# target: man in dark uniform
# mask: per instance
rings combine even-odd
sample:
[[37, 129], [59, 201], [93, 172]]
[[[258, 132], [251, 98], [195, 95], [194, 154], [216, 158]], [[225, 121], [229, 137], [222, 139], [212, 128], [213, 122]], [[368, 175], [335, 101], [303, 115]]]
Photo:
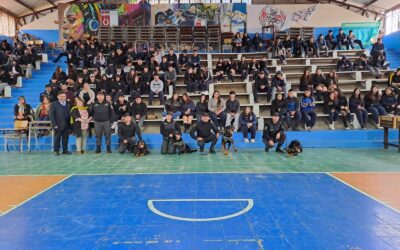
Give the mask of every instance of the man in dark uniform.
[[93, 118], [96, 137], [96, 153], [101, 153], [101, 145], [103, 133], [105, 136], [107, 149], [107, 153], [111, 153], [111, 122], [114, 118], [114, 111], [111, 103], [110, 103], [105, 100], [105, 96], [103, 92], [99, 92], [97, 95], [97, 100], [91, 107], [90, 112]]
[[53, 128], [55, 132], [54, 145], [54, 150], [55, 156], [59, 156], [60, 145], [62, 139], [62, 144], [63, 150], [62, 154], [70, 155], [72, 153], [68, 151], [69, 126], [70, 118], [70, 109], [71, 109], [66, 100], [66, 94], [60, 91], [57, 96], [58, 100], [52, 103], [50, 107], [49, 113], [49, 117]]
[[177, 131], [181, 132], [181, 130], [178, 124], [172, 119], [173, 115], [170, 111], [166, 115], [165, 120], [161, 123], [160, 128], [160, 133], [162, 134], [163, 138], [162, 144], [161, 147], [161, 153], [164, 154], [172, 154], [173, 152], [173, 148], [172, 144], [174, 135], [174, 132]]
[[286, 139], [286, 137], [283, 126], [282, 122], [280, 121], [280, 117], [279, 113], [275, 113], [272, 117], [272, 121], [269, 122], [265, 125], [262, 138], [265, 145], [265, 151], [269, 153], [269, 149], [275, 146], [275, 142], [277, 145], [276, 152], [283, 153], [285, 151], [281, 148], [284, 143]]
[[137, 123], [133, 122], [131, 117], [129, 113], [127, 113], [123, 116], [124, 118], [124, 122], [120, 123], [118, 126], [118, 133], [120, 142], [119, 145], [119, 153], [122, 154], [127, 150], [132, 154], [137, 141], [136, 136], [137, 136], [139, 141], [143, 140], [142, 139], [140, 128], [138, 127]]
[[193, 126], [190, 130], [190, 135], [193, 139], [197, 141], [197, 143], [200, 148], [200, 152], [203, 153], [204, 151], [205, 144], [211, 142], [211, 144], [209, 152], [213, 154], [215, 154], [216, 153], [214, 149], [219, 137], [219, 133], [220, 133], [217, 127], [211, 121], [209, 117], [208, 113], [203, 113], [200, 121]]

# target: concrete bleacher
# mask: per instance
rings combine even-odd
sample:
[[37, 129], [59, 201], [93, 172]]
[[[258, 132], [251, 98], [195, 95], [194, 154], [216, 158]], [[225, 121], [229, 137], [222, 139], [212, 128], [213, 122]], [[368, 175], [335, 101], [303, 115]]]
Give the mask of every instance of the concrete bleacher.
[[[39, 95], [50, 78], [56, 66], [61, 64], [65, 69], [65, 64], [60, 63], [56, 65], [50, 61], [41, 65], [40, 71], [34, 71], [32, 79], [23, 79], [23, 87], [12, 89], [12, 98], [4, 98], [0, 99], [0, 128], [13, 128], [13, 108], [17, 101], [18, 96], [23, 95], [27, 98], [27, 102], [35, 109], [39, 102]], [[287, 82], [290, 87], [298, 91], [299, 80], [305, 68], [309, 68], [313, 74], [316, 68], [321, 68], [324, 74], [335, 68], [340, 55], [345, 54], [353, 61], [364, 51], [356, 50], [350, 51], [341, 51], [335, 54], [339, 57], [305, 58], [288, 58], [286, 66], [277, 59], [267, 59], [268, 67], [272, 76], [277, 71], [282, 71]], [[251, 106], [253, 110], [259, 119], [259, 124], [258, 129], [262, 129], [266, 119], [271, 117], [270, 111], [271, 103], [266, 101], [265, 95], [260, 94], [260, 103], [255, 103], [253, 98], [252, 87], [254, 81], [251, 75], [243, 81], [240, 75], [234, 75], [234, 82], [224, 79], [219, 83], [210, 84], [209, 93], [210, 97], [214, 90], [219, 90], [223, 98], [228, 99], [229, 91], [233, 90], [237, 93], [237, 97], [240, 101], [242, 110], [247, 106]], [[368, 72], [338, 72], [339, 78], [339, 86], [347, 97], [349, 96], [355, 87], [359, 87], [363, 93], [368, 92], [372, 84], [377, 84], [382, 88], [386, 86], [387, 73], [391, 70], [383, 70], [384, 76], [380, 79], [376, 79]], [[254, 58], [261, 59], [266, 53], [250, 53], [242, 54], [232, 53], [204, 54], [198, 53], [201, 57], [201, 64], [208, 67], [210, 71], [215, 68], [215, 64], [220, 57], [227, 61], [233, 56], [237, 61], [243, 56], [248, 60]], [[162, 118], [161, 114], [164, 110], [164, 107], [160, 105], [159, 100], [156, 96], [152, 106], [148, 106], [148, 111], [154, 113], [159, 118], [154, 120], [146, 119], [144, 124], [143, 133], [159, 133], [159, 128]], [[317, 102], [317, 113], [318, 117], [317, 122], [316, 129], [328, 129], [326, 116], [322, 111], [323, 102]], [[177, 79], [177, 90], [180, 95], [187, 91], [183, 80], [184, 76], [181, 72]], [[189, 94], [195, 102], [199, 100], [200, 94]], [[336, 127], [339, 129], [343, 127], [340, 121]], [[143, 97], [144, 102], [148, 103], [148, 96]], [[373, 128], [372, 123], [368, 127]], [[3, 142], [0, 138], [0, 146]], [[172, 89], [168, 92], [172, 94]]]

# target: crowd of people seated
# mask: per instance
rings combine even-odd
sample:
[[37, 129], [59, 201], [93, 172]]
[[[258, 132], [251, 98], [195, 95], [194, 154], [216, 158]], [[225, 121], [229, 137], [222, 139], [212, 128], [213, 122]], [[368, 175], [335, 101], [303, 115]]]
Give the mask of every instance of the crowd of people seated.
[[[18, 77], [21, 76], [31, 77], [33, 68], [35, 67], [35, 62], [38, 57], [37, 52], [31, 44], [27, 45], [23, 42], [16, 38], [12, 45], [5, 39], [0, 42], [0, 96], [3, 95], [3, 92], [6, 86], [16, 86]], [[26, 71], [24, 75], [23, 69]]]
[[[141, 140], [141, 132], [145, 119], [158, 117], [148, 112], [148, 105], [152, 107], [154, 98], [158, 97], [164, 109], [160, 131], [164, 138], [162, 149], [163, 153], [178, 152], [173, 150], [174, 138], [182, 133], [189, 133], [197, 142], [203, 152], [205, 143], [212, 142], [210, 153], [214, 151], [215, 141], [226, 126], [232, 126], [235, 131], [242, 131], [245, 142], [255, 142], [255, 133], [257, 129], [257, 118], [250, 106], [241, 111], [239, 102], [234, 91], [230, 92], [226, 101], [217, 90], [208, 99], [208, 86], [211, 82], [217, 84], [226, 78], [233, 81], [238, 74], [243, 81], [251, 74], [254, 80], [253, 91], [255, 103], [260, 93], [267, 93], [267, 102], [271, 102], [271, 111], [272, 123], [267, 123], [262, 136], [267, 148], [273, 143], [281, 143], [285, 130], [299, 130], [299, 126], [303, 121], [305, 129], [311, 131], [315, 125], [317, 115], [315, 111], [316, 101], [322, 101], [332, 130], [336, 121], [340, 116], [345, 128], [349, 128], [354, 119], [354, 113], [363, 129], [369, 112], [378, 128], [378, 116], [389, 113], [398, 114], [400, 109], [399, 97], [400, 69], [389, 77], [389, 87], [380, 94], [377, 86], [372, 87], [371, 92], [362, 97], [359, 89], [355, 89], [349, 101], [342, 93], [338, 85], [339, 80], [335, 69], [325, 76], [319, 68], [312, 74], [306, 69], [300, 79], [299, 96], [294, 89], [289, 89], [281, 71], [270, 76], [267, 66], [267, 56], [263, 56], [260, 60], [242, 57], [240, 61], [234, 59], [218, 61], [214, 69], [210, 70], [206, 67], [202, 67], [200, 55], [195, 50], [191, 55], [184, 50], [178, 57], [172, 48], [164, 55], [162, 51], [154, 47], [146, 48], [139, 52], [125, 42], [100, 43], [95, 39], [84, 42], [71, 40], [66, 41], [65, 51], [59, 54], [55, 62], [66, 56], [68, 72], [63, 72], [62, 67], [57, 67], [51, 79], [40, 96], [40, 104], [35, 113], [22, 96], [15, 108], [15, 120], [29, 119], [50, 120], [56, 129], [55, 153], [60, 153], [60, 139], [67, 139], [66, 126], [79, 138], [77, 148], [80, 153], [85, 152], [85, 141], [93, 126], [96, 137], [96, 153], [101, 152], [101, 139], [104, 134], [106, 140], [107, 152], [111, 152], [111, 130], [117, 131], [122, 144], [119, 151], [133, 150], [132, 144]], [[363, 55], [353, 63], [344, 60], [344, 70], [364, 70], [377, 66], [365, 59], [367, 55]], [[176, 92], [177, 76], [182, 75], [188, 92], [181, 96]], [[352, 43], [348, 38], [339, 42], [325, 39], [329, 49]], [[376, 53], [381, 57], [385, 57], [383, 44], [380, 39], [373, 47], [371, 55]], [[193, 93], [201, 94], [200, 100], [196, 103], [190, 98]], [[295, 54], [299, 52], [294, 40], [291, 50]], [[178, 118], [183, 120], [183, 130], [177, 122]], [[65, 119], [59, 127], [57, 119]], [[66, 110], [68, 115], [57, 117]], [[342, 70], [342, 63], [338, 64], [338, 71]], [[165, 94], [170, 94], [171, 98], [165, 100]], [[148, 98], [148, 103], [143, 102], [143, 98]], [[69, 153], [67, 148], [63, 148], [64, 153]], [[52, 105], [55, 101], [61, 105]], [[169, 93], [170, 85], [173, 92]]]

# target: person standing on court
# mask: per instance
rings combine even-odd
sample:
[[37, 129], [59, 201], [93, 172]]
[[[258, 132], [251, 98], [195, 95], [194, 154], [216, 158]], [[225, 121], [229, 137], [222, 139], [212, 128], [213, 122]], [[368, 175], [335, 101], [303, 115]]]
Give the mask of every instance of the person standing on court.
[[103, 92], [98, 92], [97, 96], [97, 100], [91, 107], [90, 113], [91, 113], [94, 123], [95, 132], [96, 138], [96, 153], [101, 153], [101, 147], [103, 133], [105, 136], [107, 150], [107, 153], [111, 153], [111, 123], [114, 118], [114, 110], [111, 103], [110, 103], [105, 100], [105, 96]]
[[60, 145], [62, 139], [62, 147], [63, 149], [62, 154], [70, 155], [72, 153], [68, 151], [69, 128], [70, 129], [69, 125], [70, 121], [70, 107], [66, 100], [66, 94], [63, 92], [59, 92], [57, 96], [58, 100], [52, 103], [50, 107], [49, 113], [49, 117], [53, 128], [55, 132], [54, 145], [54, 152], [55, 156], [60, 156]]
[[174, 148], [172, 144], [174, 136], [174, 132], [177, 131], [181, 132], [180, 126], [173, 120], [173, 114], [170, 112], [168, 112], [165, 117], [165, 120], [161, 122], [160, 129], [160, 134], [161, 132], [163, 138], [161, 148], [161, 154], [173, 154], [173, 150]]
[[193, 139], [197, 141], [197, 143], [200, 148], [200, 152], [203, 153], [204, 151], [205, 144], [211, 142], [211, 144], [209, 152], [213, 154], [215, 154], [216, 153], [214, 149], [219, 137], [219, 131], [215, 124], [210, 120], [208, 113], [203, 113], [201, 117], [201, 121], [200, 121], [193, 126], [190, 130], [190, 135]]

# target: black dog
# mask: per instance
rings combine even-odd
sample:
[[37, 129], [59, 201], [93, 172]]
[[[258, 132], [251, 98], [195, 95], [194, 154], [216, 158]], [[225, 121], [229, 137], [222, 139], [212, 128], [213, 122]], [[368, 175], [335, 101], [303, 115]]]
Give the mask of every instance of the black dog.
[[296, 156], [304, 151], [301, 145], [300, 141], [296, 140], [292, 140], [289, 145], [286, 149], [286, 151], [289, 157], [292, 156]]
[[142, 140], [138, 142], [134, 150], [134, 155], [138, 157], [143, 156], [149, 154], [149, 151], [147, 146], [143, 140]]
[[234, 144], [233, 135], [234, 131], [234, 127], [232, 126], [227, 126], [224, 131], [222, 135], [222, 147], [224, 151], [224, 154], [227, 155], [229, 154], [230, 147], [232, 146], [234, 150], [234, 152], [237, 152], [237, 150]]
[[174, 148], [174, 153], [178, 152], [178, 155], [186, 153], [192, 153], [197, 151], [196, 149], [192, 149], [184, 142], [181, 134], [179, 133], [181, 132], [176, 131], [174, 134], [172, 145]]

